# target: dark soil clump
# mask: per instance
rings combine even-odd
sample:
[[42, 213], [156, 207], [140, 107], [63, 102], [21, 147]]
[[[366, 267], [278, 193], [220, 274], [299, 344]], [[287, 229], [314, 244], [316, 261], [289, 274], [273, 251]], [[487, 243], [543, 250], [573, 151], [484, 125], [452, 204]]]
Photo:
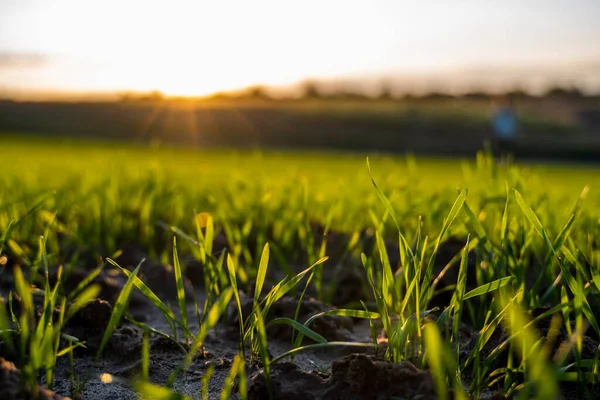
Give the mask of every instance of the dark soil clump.
[[[330, 399], [348, 400], [353, 399], [378, 400], [388, 399], [394, 397], [404, 398], [437, 399], [432, 378], [429, 372], [420, 370], [409, 362], [403, 362], [396, 364], [363, 354], [353, 354], [336, 360], [332, 363], [332, 370], [329, 376], [314, 371], [308, 372], [302, 372], [295, 364], [285, 363], [273, 366], [270, 384], [274, 399], [299, 399], [307, 400]], [[250, 399], [259, 399], [268, 398], [268, 386], [262, 371], [252, 376], [249, 388]]]
[[33, 388], [28, 388], [22, 380], [22, 375], [21, 371], [17, 369], [13, 363], [5, 360], [4, 358], [0, 357], [0, 399], [7, 400], [36, 399], [40, 400], [53, 399], [51, 400], [69, 399], [57, 394], [40, 386], [37, 386]]

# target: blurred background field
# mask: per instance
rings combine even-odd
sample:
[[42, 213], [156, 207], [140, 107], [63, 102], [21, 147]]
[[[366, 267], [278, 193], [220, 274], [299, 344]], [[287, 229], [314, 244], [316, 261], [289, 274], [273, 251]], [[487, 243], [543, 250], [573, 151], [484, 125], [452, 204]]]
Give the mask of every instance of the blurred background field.
[[[344, 98], [328, 97], [293, 99], [270, 99], [263, 93], [253, 90], [234, 97], [216, 96], [206, 99], [176, 99], [141, 96], [108, 102], [0, 102], [0, 131], [88, 138], [118, 139], [136, 143], [155, 143], [203, 147], [331, 149], [335, 150], [374, 151], [405, 154], [472, 156], [492, 141], [491, 118], [495, 96], [482, 93], [462, 96], [436, 95], [398, 99], [375, 99], [357, 95]], [[519, 157], [528, 158], [598, 160], [600, 153], [600, 100], [596, 97], [557, 90], [542, 97], [531, 96], [521, 93], [510, 93], [520, 128], [511, 152]]]

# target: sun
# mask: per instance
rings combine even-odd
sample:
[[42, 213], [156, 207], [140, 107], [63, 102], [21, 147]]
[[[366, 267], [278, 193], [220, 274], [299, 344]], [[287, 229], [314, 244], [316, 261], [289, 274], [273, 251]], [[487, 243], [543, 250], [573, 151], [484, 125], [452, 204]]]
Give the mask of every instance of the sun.
[[278, 21], [269, 21], [268, 14], [256, 16], [256, 7], [239, 2], [234, 9], [219, 2], [189, 1], [176, 1], [167, 14], [163, 8], [144, 2], [134, 6], [137, 1], [124, 4], [123, 14], [131, 16], [143, 9], [144, 13], [136, 18], [134, 25], [130, 19], [116, 20], [113, 14], [105, 16], [111, 19], [111, 28], [101, 32], [94, 32], [94, 37], [72, 37], [71, 43], [76, 42], [77, 53], [85, 55], [87, 60], [94, 66], [94, 85], [109, 88], [125, 88], [137, 91], [158, 90], [169, 95], [196, 96], [258, 84], [274, 85], [289, 84], [299, 80], [310, 67], [307, 63], [314, 62], [313, 57], [299, 57], [293, 59], [285, 54], [299, 54], [304, 47], [298, 46], [303, 42], [302, 33], [279, 35], [281, 28]]
[[[357, 58], [355, 45], [364, 41], [362, 30], [353, 30], [342, 37], [331, 32], [332, 20], [326, 15], [338, 15], [338, 6], [325, 4], [319, 5], [318, 12], [301, 4], [269, 0], [255, 2], [235, 1], [173, 0], [169, 2], [151, 2], [140, 0], [96, 2], [91, 5], [73, 0], [65, 0], [51, 9], [53, 18], [42, 18], [37, 30], [45, 34], [35, 43], [54, 56], [36, 79], [27, 79], [27, 73], [21, 71], [9, 80], [32, 85], [78, 91], [147, 91], [158, 90], [169, 95], [197, 96], [259, 84], [274, 86], [290, 85], [307, 78], [326, 78], [356, 67], [365, 57]], [[352, 59], [351, 63], [342, 62], [344, 57]]]

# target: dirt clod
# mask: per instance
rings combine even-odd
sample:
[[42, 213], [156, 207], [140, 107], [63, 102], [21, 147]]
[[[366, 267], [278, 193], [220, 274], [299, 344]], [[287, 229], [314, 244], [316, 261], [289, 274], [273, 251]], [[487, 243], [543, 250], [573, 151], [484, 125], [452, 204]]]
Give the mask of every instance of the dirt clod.
[[251, 378], [248, 391], [249, 399], [253, 400], [268, 399], [270, 387], [273, 399], [303, 400], [309, 400], [324, 399], [323, 394], [327, 387], [327, 381], [314, 372], [305, 372], [300, 370], [296, 364], [290, 363], [281, 363], [273, 366], [271, 370], [271, 376], [269, 381], [266, 380], [264, 373], [258, 372]]
[[72, 318], [70, 322], [71, 326], [75, 324], [85, 326], [86, 330], [100, 331], [104, 331], [110, 319], [112, 311], [112, 306], [108, 302], [101, 299], [94, 299], [89, 303]]
[[[303, 372], [295, 364], [289, 363], [276, 364], [272, 369], [270, 383], [273, 399], [301, 399], [316, 400], [325, 399], [352, 400], [357, 399], [373, 400], [388, 399], [393, 397], [406, 398], [417, 398], [427, 400], [437, 399], [432, 378], [429, 372], [420, 370], [409, 362], [401, 362], [396, 364], [379, 359], [373, 356], [361, 354], [352, 354], [333, 361], [331, 375], [326, 378], [315, 371]], [[268, 398], [268, 385], [262, 372], [258, 372], [251, 379], [249, 387], [249, 398], [254, 399]]]
[[13, 363], [5, 360], [4, 358], [0, 357], [0, 398], [4, 400], [38, 399], [52, 399], [56, 400], [61, 399], [68, 399], [42, 387], [43, 386], [36, 386], [32, 388], [27, 387], [23, 381], [21, 371], [17, 369]]
[[410, 398], [419, 395], [424, 399], [436, 399], [435, 391], [432, 378], [429, 372], [417, 369], [414, 365], [406, 361], [395, 364], [365, 354], [353, 354], [333, 362], [332, 367], [331, 385], [324, 395], [328, 398], [351, 399], [386, 399], [392, 397]]

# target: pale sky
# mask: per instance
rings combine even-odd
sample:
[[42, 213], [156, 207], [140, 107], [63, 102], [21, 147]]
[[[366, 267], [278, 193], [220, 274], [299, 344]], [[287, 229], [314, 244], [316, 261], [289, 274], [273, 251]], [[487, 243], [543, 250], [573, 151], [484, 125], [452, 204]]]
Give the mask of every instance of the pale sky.
[[369, 76], [460, 76], [468, 81], [472, 70], [481, 82], [495, 78], [493, 74], [510, 69], [514, 79], [533, 79], [546, 76], [600, 85], [600, 1], [596, 0], [436, 0], [367, 0], [363, 1], [311, 0], [250, 0], [173, 0], [167, 1], [135, 0], [0, 0], [0, 90], [39, 91], [72, 91], [157, 90], [176, 95], [198, 95], [256, 84], [287, 85], [309, 77], [328, 78]]

